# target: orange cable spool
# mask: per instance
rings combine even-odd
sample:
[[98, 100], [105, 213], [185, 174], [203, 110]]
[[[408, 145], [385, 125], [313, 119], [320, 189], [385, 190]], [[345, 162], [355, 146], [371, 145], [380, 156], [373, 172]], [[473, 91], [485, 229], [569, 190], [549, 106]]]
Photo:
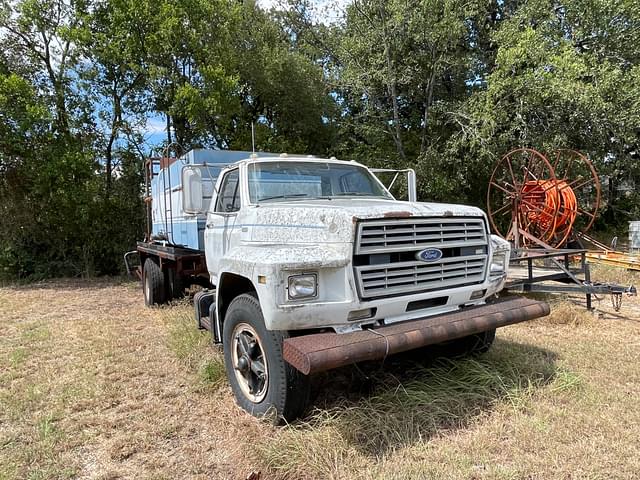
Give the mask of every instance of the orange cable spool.
[[[574, 225], [577, 214], [577, 199], [575, 193], [564, 181], [556, 180], [532, 180], [526, 182], [521, 191], [522, 197], [526, 202], [519, 204], [520, 214], [525, 217], [534, 227], [547, 232], [543, 241], [551, 240], [560, 236], [560, 243], [564, 242]], [[530, 205], [537, 207], [533, 209]]]
[[558, 150], [553, 166], [539, 151], [524, 148], [511, 151], [501, 159], [494, 169], [487, 194], [487, 205], [490, 222], [494, 230], [504, 238], [511, 241], [518, 247], [536, 244], [540, 246], [559, 248], [564, 246], [574, 232], [586, 232], [594, 222], [600, 199], [600, 182], [592, 164], [583, 154], [570, 150]]

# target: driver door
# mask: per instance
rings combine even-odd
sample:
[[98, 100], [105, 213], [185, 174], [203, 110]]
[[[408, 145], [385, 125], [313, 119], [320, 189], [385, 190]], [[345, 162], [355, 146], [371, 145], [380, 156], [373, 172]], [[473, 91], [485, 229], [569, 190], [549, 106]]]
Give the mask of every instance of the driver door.
[[238, 235], [234, 235], [235, 231], [240, 231], [240, 227], [236, 226], [239, 211], [241, 206], [240, 193], [239, 168], [225, 172], [220, 184], [220, 188], [215, 200], [215, 205], [211, 206], [207, 219], [205, 234], [205, 249], [208, 269], [210, 274], [212, 283], [217, 286], [220, 265], [220, 261], [226, 253], [233, 245], [233, 238], [238, 239]]

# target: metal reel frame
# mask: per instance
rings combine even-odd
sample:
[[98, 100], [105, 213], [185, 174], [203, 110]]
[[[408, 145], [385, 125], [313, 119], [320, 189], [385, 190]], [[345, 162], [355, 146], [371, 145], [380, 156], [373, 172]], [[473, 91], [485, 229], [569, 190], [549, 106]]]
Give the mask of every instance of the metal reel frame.
[[[577, 217], [586, 217], [586, 223], [574, 223], [573, 228], [566, 234], [559, 244], [564, 244], [569, 238], [571, 234], [585, 234], [593, 225], [597, 217], [601, 201], [601, 183], [594, 165], [587, 156], [578, 151], [570, 149], [557, 149], [555, 153], [555, 159], [553, 163], [554, 171], [558, 179], [564, 181], [565, 186], [559, 186], [560, 191], [569, 187], [575, 192], [578, 202], [576, 210]], [[593, 186], [593, 196], [585, 192], [585, 187]], [[578, 179], [571, 175], [577, 170]], [[582, 171], [574, 167], [582, 165]]]
[[[601, 184], [593, 163], [582, 153], [569, 149], [559, 149], [555, 151], [553, 164], [539, 151], [529, 148], [517, 148], [505, 154], [494, 167], [487, 192], [487, 208], [489, 221], [494, 231], [514, 244], [515, 248], [534, 246], [546, 248], [561, 248], [574, 236], [586, 233], [595, 222], [601, 199]], [[507, 214], [512, 215], [507, 223]]]
[[[487, 207], [489, 220], [494, 231], [504, 238], [514, 243], [516, 249], [534, 244], [549, 247], [545, 242], [553, 231], [553, 219], [557, 214], [559, 205], [554, 205], [542, 207], [531, 201], [530, 193], [523, 192], [525, 185], [532, 185], [539, 184], [538, 193], [544, 195], [551, 190], [557, 190], [555, 174], [552, 166], [545, 156], [536, 150], [528, 148], [517, 148], [504, 155], [494, 168], [491, 177], [487, 193]], [[507, 226], [503, 217], [511, 213], [511, 218]], [[551, 182], [547, 185], [540, 184], [543, 179]], [[537, 218], [546, 220], [538, 223], [533, 220]]]

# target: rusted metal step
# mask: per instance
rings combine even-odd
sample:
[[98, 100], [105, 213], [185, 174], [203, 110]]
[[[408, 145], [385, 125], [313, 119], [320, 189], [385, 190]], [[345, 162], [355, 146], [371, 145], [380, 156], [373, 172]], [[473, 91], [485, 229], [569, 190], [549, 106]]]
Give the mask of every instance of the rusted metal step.
[[289, 338], [284, 341], [283, 354], [285, 360], [304, 374], [312, 374], [363, 361], [378, 360], [388, 355], [442, 342], [549, 315], [550, 309], [548, 303], [521, 297], [508, 297], [487, 305], [465, 308], [455, 312], [413, 320], [369, 330], [363, 330], [345, 334], [321, 333]]

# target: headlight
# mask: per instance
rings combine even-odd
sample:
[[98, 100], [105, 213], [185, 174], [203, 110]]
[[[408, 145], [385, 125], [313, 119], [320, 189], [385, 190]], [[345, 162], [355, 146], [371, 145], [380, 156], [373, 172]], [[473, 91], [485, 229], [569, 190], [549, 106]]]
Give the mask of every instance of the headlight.
[[499, 276], [506, 272], [506, 267], [508, 251], [499, 251], [493, 253], [492, 259], [490, 267], [490, 276]]
[[511, 250], [509, 242], [495, 235], [491, 235], [492, 253], [492, 258], [490, 268], [490, 276], [495, 277], [503, 275], [507, 272], [510, 255], [510, 250]]
[[309, 298], [317, 296], [317, 274], [304, 274], [300, 275], [288, 276], [288, 295], [289, 299], [300, 299]]

